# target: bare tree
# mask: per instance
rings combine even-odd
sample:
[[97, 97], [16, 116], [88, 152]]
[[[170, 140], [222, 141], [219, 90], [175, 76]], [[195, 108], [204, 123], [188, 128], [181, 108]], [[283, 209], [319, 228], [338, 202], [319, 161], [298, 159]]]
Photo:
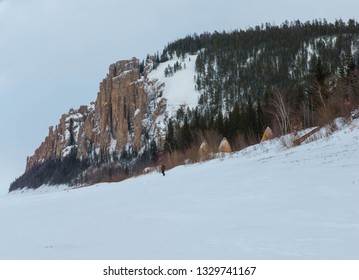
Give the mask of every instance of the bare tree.
[[290, 124], [290, 105], [286, 97], [285, 93], [281, 92], [279, 89], [275, 88], [273, 90], [273, 94], [270, 103], [272, 108], [270, 112], [275, 118], [278, 123], [279, 126], [282, 134], [286, 134], [289, 132]]

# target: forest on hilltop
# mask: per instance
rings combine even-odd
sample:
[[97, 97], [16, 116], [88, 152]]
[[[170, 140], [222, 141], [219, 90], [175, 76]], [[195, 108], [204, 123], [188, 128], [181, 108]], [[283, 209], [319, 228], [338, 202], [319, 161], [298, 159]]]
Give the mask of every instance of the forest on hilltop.
[[188, 54], [198, 54], [196, 62], [196, 89], [200, 94], [198, 105], [193, 111], [182, 107], [175, 118], [169, 122], [165, 151], [170, 152], [177, 149], [182, 150], [188, 149], [199, 137], [201, 131], [213, 130], [221, 136], [226, 136], [239, 149], [244, 146], [258, 142], [266, 126], [272, 127], [277, 135], [304, 128], [328, 123], [335, 117], [346, 116], [358, 105], [359, 85], [358, 79], [359, 51], [359, 24], [352, 19], [345, 23], [341, 19], [329, 24], [325, 19], [302, 23], [300, 21], [286, 22], [280, 25], [263, 24], [249, 29], [230, 32], [195, 34], [168, 44], [160, 57], [160, 61], [164, 62], [174, 57], [184, 57]]

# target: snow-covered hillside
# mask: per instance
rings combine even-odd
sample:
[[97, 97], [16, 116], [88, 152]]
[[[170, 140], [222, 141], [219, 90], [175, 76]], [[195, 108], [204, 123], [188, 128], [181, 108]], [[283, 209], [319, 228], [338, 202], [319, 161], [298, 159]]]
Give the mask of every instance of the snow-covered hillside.
[[[196, 73], [195, 70], [195, 64], [197, 55], [188, 55], [184, 58], [173, 58], [168, 61], [164, 63], [160, 63], [157, 69], [150, 72], [149, 75], [149, 79], [153, 80], [157, 80], [165, 84], [164, 89], [163, 96], [167, 101], [167, 112], [169, 116], [174, 115], [177, 110], [182, 106], [193, 108], [198, 105], [198, 101], [199, 93], [195, 89], [195, 81], [194, 77]], [[174, 73], [167, 76], [165, 74], [165, 69], [170, 67], [173, 69], [176, 62], [181, 66], [181, 70], [179, 70]]]
[[71, 190], [44, 188], [36, 191], [14, 192], [0, 198], [0, 259], [359, 259], [359, 120], [345, 126], [327, 138], [292, 148], [283, 147], [284, 139], [271, 140], [230, 155], [203, 163], [178, 167], [167, 171], [166, 177], [156, 172], [121, 182]]

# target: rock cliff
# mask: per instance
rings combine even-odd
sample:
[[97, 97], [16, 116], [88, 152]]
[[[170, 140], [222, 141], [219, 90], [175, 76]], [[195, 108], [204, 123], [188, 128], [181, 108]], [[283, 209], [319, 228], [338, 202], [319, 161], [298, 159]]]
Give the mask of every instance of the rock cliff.
[[156, 121], [159, 116], [163, 115], [166, 109], [166, 99], [162, 97], [162, 89], [164, 84], [156, 80], [151, 80], [146, 76], [153, 66], [151, 59], [142, 70], [138, 59], [134, 58], [130, 60], [120, 61], [114, 64], [110, 65], [108, 74], [100, 84], [96, 101], [87, 106], [82, 106], [78, 109], [72, 109], [61, 117], [58, 125], [49, 128], [48, 135], [33, 155], [27, 158], [25, 174], [30, 172], [42, 164], [48, 162], [61, 160], [72, 155], [79, 161], [86, 162], [85, 170], [106, 164], [118, 165], [124, 167], [124, 160], [127, 170], [134, 166], [137, 159], [149, 151], [150, 142], [154, 141], [160, 147], [163, 143], [163, 124]]

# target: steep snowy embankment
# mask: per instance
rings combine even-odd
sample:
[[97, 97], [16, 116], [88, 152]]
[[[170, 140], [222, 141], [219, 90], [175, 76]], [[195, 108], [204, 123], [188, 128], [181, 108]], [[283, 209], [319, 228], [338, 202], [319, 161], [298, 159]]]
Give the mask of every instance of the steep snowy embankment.
[[252, 147], [227, 157], [199, 164], [178, 167], [168, 171], [165, 178], [157, 172], [127, 180], [120, 183], [106, 184], [80, 189], [64, 191], [12, 193], [0, 198], [0, 222], [1, 226], [0, 259], [359, 259], [359, 123], [357, 122], [327, 138], [289, 149], [281, 148], [281, 140], [273, 140]]

